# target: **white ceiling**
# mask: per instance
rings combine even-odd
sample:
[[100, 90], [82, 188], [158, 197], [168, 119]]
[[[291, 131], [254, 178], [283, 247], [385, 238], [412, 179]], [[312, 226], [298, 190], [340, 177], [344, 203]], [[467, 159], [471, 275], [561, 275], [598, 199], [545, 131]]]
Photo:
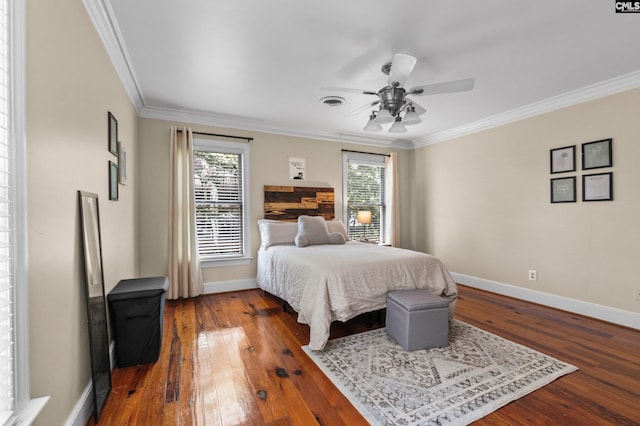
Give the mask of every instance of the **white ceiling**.
[[[386, 85], [386, 76], [379, 70], [396, 52], [416, 56], [419, 60], [405, 87], [473, 77], [477, 83], [471, 92], [414, 97], [427, 111], [421, 123], [399, 137], [418, 145], [545, 111], [609, 93], [640, 86], [640, 56], [636, 47], [640, 36], [640, 14], [616, 14], [613, 0], [542, 0], [525, 2], [513, 0], [407, 1], [337, 0], [312, 1], [288, 0], [172, 0], [84, 0], [88, 10], [127, 89], [142, 116], [188, 120], [194, 123], [385, 145], [399, 138], [386, 131], [375, 133], [362, 131], [370, 111], [344, 117], [376, 97], [359, 94], [322, 91], [325, 86], [378, 90]], [[342, 106], [330, 108], [319, 102], [321, 96], [340, 95], [346, 99]]]

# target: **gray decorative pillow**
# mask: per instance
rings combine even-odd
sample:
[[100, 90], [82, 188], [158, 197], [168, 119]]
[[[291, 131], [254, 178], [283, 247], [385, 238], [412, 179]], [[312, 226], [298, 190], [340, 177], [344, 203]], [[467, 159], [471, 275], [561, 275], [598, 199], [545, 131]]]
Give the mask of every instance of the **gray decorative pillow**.
[[345, 244], [345, 240], [344, 235], [340, 232], [333, 232], [328, 234], [329, 240], [329, 244]]
[[295, 244], [299, 247], [304, 247], [312, 245], [337, 244], [344, 244], [345, 240], [341, 233], [329, 233], [325, 219], [320, 216], [303, 216], [298, 217], [298, 232], [295, 238]]
[[296, 246], [300, 248], [300, 247], [304, 247], [309, 246], [309, 241], [306, 236], [298, 234], [295, 238], [294, 241]]
[[329, 243], [328, 229], [324, 218], [320, 216], [303, 216], [298, 216], [298, 231], [294, 241], [298, 247], [304, 247], [310, 245], [321, 245]]
[[335, 219], [327, 221], [326, 220], [327, 227], [330, 234], [332, 233], [339, 232], [344, 235], [343, 236], [345, 241], [348, 241], [349, 239], [348, 233], [346, 227], [342, 221], [341, 219]]

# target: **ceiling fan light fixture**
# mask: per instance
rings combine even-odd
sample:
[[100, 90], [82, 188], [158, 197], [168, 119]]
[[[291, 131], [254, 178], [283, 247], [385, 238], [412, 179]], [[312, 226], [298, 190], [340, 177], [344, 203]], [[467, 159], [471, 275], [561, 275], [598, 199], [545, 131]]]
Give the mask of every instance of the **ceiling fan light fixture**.
[[407, 130], [405, 126], [402, 122], [400, 116], [397, 116], [392, 126], [390, 127], [389, 132], [392, 133], [402, 133], [407, 132]]
[[375, 113], [372, 113], [369, 120], [363, 129], [363, 130], [368, 131], [380, 131], [383, 129], [381, 125], [374, 122], [376, 117]]
[[390, 123], [394, 121], [394, 118], [387, 109], [381, 108], [378, 112], [378, 113], [374, 120], [374, 123], [379, 124], [386, 124]]
[[403, 125], [413, 125], [421, 123], [422, 121], [418, 115], [415, 111], [415, 107], [411, 106], [412, 107], [409, 107], [402, 121]]
[[[417, 58], [407, 54], [395, 53], [391, 62], [383, 64], [381, 71], [388, 76], [386, 86], [377, 91], [360, 89], [336, 88], [327, 87], [322, 89], [377, 96], [378, 100], [368, 103], [348, 114], [350, 116], [362, 113], [368, 109], [377, 105], [380, 109], [372, 112], [366, 124], [363, 128], [364, 131], [382, 131], [382, 125], [390, 124], [388, 131], [392, 133], [403, 133], [408, 131], [405, 126], [417, 125], [423, 122], [420, 116], [428, 111], [424, 108], [405, 96], [409, 95], [415, 96], [467, 91], [473, 89], [476, 81], [472, 78], [448, 81], [412, 87], [407, 91], [404, 86], [408, 80], [417, 62]], [[320, 100], [325, 104], [331, 106], [339, 106], [345, 99], [338, 97], [325, 97]]]

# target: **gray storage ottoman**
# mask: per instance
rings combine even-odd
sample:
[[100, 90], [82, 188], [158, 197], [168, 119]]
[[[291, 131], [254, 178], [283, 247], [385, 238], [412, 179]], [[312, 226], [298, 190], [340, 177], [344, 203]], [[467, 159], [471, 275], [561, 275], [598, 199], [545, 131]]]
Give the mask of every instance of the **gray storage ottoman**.
[[408, 351], [447, 346], [448, 344], [449, 322], [448, 316], [449, 312], [448, 301], [444, 298], [430, 293], [424, 289], [417, 289], [413, 290], [400, 290], [392, 291], [387, 294], [386, 329], [387, 334]]

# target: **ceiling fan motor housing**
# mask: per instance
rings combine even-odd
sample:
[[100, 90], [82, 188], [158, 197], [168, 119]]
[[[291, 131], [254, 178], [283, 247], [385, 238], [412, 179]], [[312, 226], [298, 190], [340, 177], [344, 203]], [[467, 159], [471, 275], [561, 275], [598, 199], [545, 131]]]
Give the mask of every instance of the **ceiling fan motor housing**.
[[392, 116], [394, 116], [400, 111], [404, 104], [404, 100], [406, 92], [403, 88], [399, 87], [387, 86], [379, 91], [377, 94], [381, 102], [381, 109], [388, 109]]

